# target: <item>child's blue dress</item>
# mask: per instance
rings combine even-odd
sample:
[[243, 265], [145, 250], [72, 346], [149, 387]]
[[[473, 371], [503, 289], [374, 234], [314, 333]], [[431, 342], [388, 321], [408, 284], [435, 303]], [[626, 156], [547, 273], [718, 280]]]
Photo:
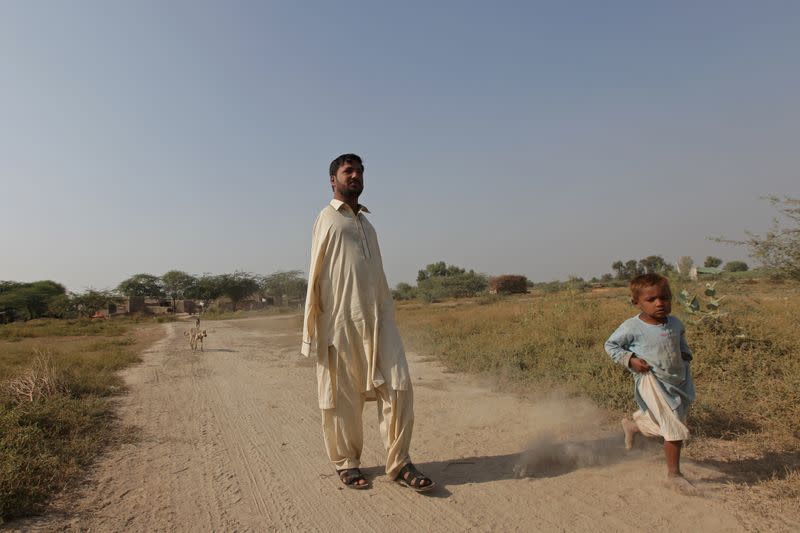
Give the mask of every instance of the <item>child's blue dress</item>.
[[667, 403], [681, 420], [685, 420], [689, 405], [695, 400], [695, 388], [691, 373], [689, 362], [682, 359], [681, 352], [692, 355], [685, 340], [684, 327], [679, 319], [669, 315], [667, 323], [654, 325], [646, 323], [637, 316], [624, 321], [605, 343], [605, 349], [614, 361], [624, 366], [633, 373], [635, 378], [634, 397], [641, 410], [647, 412], [647, 406], [639, 394], [638, 385], [644, 374], [638, 373], [630, 369], [629, 362], [632, 355], [644, 360], [650, 365]]

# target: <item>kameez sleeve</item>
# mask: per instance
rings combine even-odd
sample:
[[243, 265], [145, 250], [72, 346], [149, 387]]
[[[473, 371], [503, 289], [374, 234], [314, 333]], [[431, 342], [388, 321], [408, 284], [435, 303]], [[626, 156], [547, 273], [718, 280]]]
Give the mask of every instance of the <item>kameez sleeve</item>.
[[617, 328], [617, 329], [608, 339], [605, 343], [605, 350], [613, 361], [629, 369], [629, 363], [631, 358], [634, 354], [629, 348], [634, 339], [632, 334], [626, 324], [624, 323]]
[[322, 222], [323, 215], [319, 215], [315, 222], [312, 234], [312, 243], [307, 292], [304, 317], [303, 340], [300, 353], [308, 358], [311, 354], [312, 344], [316, 339], [317, 318], [321, 311], [320, 304], [319, 275], [323, 264], [328, 241], [329, 230]]

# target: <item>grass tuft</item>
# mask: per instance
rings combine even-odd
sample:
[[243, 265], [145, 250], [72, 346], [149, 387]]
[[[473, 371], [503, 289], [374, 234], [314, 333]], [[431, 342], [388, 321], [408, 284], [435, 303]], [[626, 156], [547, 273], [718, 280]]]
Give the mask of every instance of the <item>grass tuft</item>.
[[119, 426], [106, 398], [125, 389], [118, 371], [137, 361], [141, 343], [135, 332], [129, 332], [130, 327], [141, 322], [152, 324], [152, 320], [118, 320], [104, 321], [47, 319], [0, 326], [0, 522], [40, 512], [51, 496], [79, 478], [94, 458], [119, 435]]
[[3, 389], [0, 393], [14, 403], [33, 402], [59, 395], [69, 395], [69, 389], [63, 376], [56, 368], [55, 362], [52, 353], [48, 351], [36, 350], [34, 358], [30, 368], [21, 375], [1, 384]]

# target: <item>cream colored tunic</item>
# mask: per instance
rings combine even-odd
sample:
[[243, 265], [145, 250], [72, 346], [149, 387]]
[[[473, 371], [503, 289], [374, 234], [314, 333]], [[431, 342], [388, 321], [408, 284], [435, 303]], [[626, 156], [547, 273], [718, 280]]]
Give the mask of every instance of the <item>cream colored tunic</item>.
[[374, 399], [374, 389], [384, 384], [395, 390], [409, 390], [410, 381], [406, 357], [395, 319], [393, 301], [383, 268], [376, 232], [364, 215], [368, 210], [361, 205], [357, 216], [347, 204], [335, 199], [319, 213], [313, 229], [311, 258], [305, 312], [302, 355], [316, 357], [319, 403], [321, 409], [335, 409], [337, 361], [345, 360], [350, 368], [349, 374], [359, 382], [353, 384], [370, 399]]
[[637, 391], [647, 407], [646, 411], [640, 409], [633, 413], [633, 419], [643, 435], [650, 437], [663, 437], [665, 441], [686, 441], [689, 437], [689, 431], [685, 424], [685, 409], [683, 417], [678, 414], [680, 410], [672, 409], [666, 400], [664, 390], [659, 384], [653, 372], [646, 372], [636, 385]]

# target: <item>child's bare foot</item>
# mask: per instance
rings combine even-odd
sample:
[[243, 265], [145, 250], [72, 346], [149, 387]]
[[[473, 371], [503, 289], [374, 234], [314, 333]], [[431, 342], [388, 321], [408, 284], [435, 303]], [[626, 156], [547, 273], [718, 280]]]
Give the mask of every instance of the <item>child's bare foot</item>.
[[626, 450], [632, 449], [634, 443], [634, 439], [635, 435], [639, 430], [638, 426], [631, 420], [627, 418], [623, 418], [621, 422], [622, 427], [625, 435], [625, 446]]
[[667, 487], [680, 494], [691, 496], [696, 496], [700, 495], [700, 491], [689, 481], [681, 474], [669, 474], [666, 479], [665, 484]]

